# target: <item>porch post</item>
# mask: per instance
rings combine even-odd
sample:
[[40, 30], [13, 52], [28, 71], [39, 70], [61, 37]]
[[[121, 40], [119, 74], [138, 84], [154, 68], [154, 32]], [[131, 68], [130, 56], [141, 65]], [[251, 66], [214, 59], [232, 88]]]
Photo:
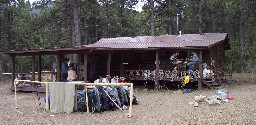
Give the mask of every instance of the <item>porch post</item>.
[[111, 52], [109, 52], [107, 56], [107, 74], [105, 75], [110, 75], [110, 71], [111, 63]]
[[32, 81], [35, 81], [35, 62], [36, 64], [35, 59], [35, 55], [32, 55]]
[[[36, 63], [35, 59], [35, 55], [32, 55], [32, 81], [35, 81], [35, 63]], [[32, 83], [33, 88], [35, 85], [35, 83]]]
[[61, 80], [61, 71], [60, 73], [61, 67], [61, 55], [59, 54], [58, 53], [56, 61], [57, 69], [57, 82], [60, 82]]
[[122, 52], [121, 54], [121, 58], [120, 71], [120, 77], [124, 77], [124, 63], [123, 65], [124, 61], [124, 56]]
[[202, 50], [200, 50], [199, 53], [199, 64], [201, 62], [202, 64]]
[[14, 85], [15, 75], [16, 77], [15, 72], [16, 72], [15, 69], [15, 55], [12, 55], [10, 56], [11, 58], [12, 72], [12, 80], [11, 85], [12, 87]]
[[41, 61], [41, 55], [39, 55], [38, 58], [38, 81], [42, 82], [41, 81], [41, 72], [42, 68], [41, 63], [42, 59]]
[[87, 76], [87, 72], [88, 68], [87, 70], [88, 60], [88, 55], [86, 51], [83, 55], [84, 55], [84, 61], [83, 68], [83, 72], [84, 82], [87, 82], [87, 78], [88, 80]]
[[156, 65], [155, 80], [155, 84], [156, 86], [155, 87], [158, 91], [160, 89], [159, 80], [159, 74], [158, 76], [159, 72], [159, 50], [157, 50], [156, 53], [156, 63], [155, 61]]
[[203, 74], [202, 76], [203, 71], [202, 64], [202, 50], [200, 50], [199, 53], [199, 74], [200, 78], [198, 80], [198, 90], [201, 90], [202, 88], [202, 80]]

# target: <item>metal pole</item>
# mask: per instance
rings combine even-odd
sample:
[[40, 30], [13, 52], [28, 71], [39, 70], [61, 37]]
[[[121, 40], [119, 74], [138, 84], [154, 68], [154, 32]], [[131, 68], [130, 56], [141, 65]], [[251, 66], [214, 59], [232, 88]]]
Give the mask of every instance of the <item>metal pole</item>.
[[179, 32], [179, 15], [181, 14], [176, 14], [176, 18], [177, 26], [177, 35]]

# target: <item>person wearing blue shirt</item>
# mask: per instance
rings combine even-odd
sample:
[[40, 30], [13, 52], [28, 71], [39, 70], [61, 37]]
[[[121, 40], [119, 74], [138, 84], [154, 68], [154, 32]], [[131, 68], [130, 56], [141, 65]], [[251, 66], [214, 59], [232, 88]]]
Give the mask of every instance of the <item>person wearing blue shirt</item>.
[[189, 62], [187, 64], [188, 68], [192, 70], [194, 69], [194, 65], [198, 63], [199, 59], [198, 55], [194, 52], [193, 51], [193, 55], [192, 58], [188, 60]]
[[68, 67], [67, 60], [69, 59], [64, 59], [64, 60], [61, 65], [61, 75], [62, 81], [67, 81], [68, 73]]

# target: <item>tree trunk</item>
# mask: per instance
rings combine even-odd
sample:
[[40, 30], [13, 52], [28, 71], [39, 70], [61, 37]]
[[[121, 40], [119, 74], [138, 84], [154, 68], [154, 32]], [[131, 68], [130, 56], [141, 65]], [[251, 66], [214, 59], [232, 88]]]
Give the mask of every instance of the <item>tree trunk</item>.
[[128, 36], [127, 35], [127, 33], [121, 29], [123, 28], [121, 27], [125, 27], [125, 24], [126, 22], [124, 18], [123, 19], [124, 15], [125, 1], [126, 0], [120, 0], [119, 17], [120, 16], [121, 17], [121, 21], [119, 22], [121, 22], [119, 27], [121, 28], [118, 30], [122, 33], [120, 33], [122, 37]]
[[212, 15], [212, 32], [215, 33], [217, 28], [216, 24], [217, 26], [217, 23], [216, 14], [212, 14], [211, 17]]
[[[2, 76], [3, 71], [2, 67], [3, 69], [2, 62], [2, 58], [3, 60], [2, 55], [3, 53], [1, 51], [3, 50], [2, 47], [1, 45], [0, 47], [0, 81], [2, 81], [3, 77], [2, 78], [3, 74]], [[0, 42], [3, 46], [2, 39], [2, 19], [0, 19]]]
[[[172, 12], [168, 12], [168, 16], [169, 20], [167, 24], [167, 32], [169, 35], [174, 34], [172, 32], [173, 28], [172, 17], [173, 19], [172, 14]], [[167, 0], [167, 4], [168, 8], [167, 6], [168, 9], [171, 8], [172, 2], [171, 0]]]
[[81, 37], [81, 44], [89, 45], [88, 44], [87, 38], [88, 36], [88, 31], [87, 33], [88, 25], [86, 19], [86, 17], [81, 20], [82, 22], [82, 28], [84, 33]]
[[243, 21], [244, 21], [243, 17], [243, 13], [241, 12], [240, 12], [239, 27], [239, 38], [240, 48], [239, 53], [240, 51], [239, 55], [240, 53], [239, 60], [240, 64], [239, 62], [239, 68], [240, 72], [243, 72], [244, 70], [244, 56], [243, 55], [244, 51], [244, 47], [243, 34]]
[[151, 28], [151, 36], [155, 36], [155, 23], [154, 10], [154, 1], [152, 0], [150, 0], [150, 4], [151, 16], [150, 24]]
[[200, 0], [198, 0], [199, 9], [198, 7], [199, 11], [198, 9], [198, 22], [199, 30], [199, 34], [202, 34], [203, 30], [202, 32], [203, 29], [202, 24], [203, 26], [202, 17], [202, 5]]
[[[81, 38], [79, 28], [79, 21], [77, 9], [78, 9], [77, 0], [72, 0], [71, 3], [72, 7], [71, 12], [71, 21], [70, 19], [71, 23], [70, 21], [71, 25], [71, 47], [80, 46], [81, 44]], [[73, 62], [77, 63], [78, 61], [78, 56], [77, 54], [73, 54], [70, 59], [71, 62]]]
[[3, 54], [4, 53], [0, 52], [0, 81], [4, 80], [3, 79], [3, 74], [2, 76], [3, 71], [3, 67], [2, 62], [3, 64], [2, 60], [3, 58]]

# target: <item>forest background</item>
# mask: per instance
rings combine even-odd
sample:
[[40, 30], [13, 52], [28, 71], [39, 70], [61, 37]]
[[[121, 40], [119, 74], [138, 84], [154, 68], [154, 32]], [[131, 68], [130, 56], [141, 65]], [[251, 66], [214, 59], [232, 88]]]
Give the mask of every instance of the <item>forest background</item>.
[[[3, 54], [4, 51], [34, 49], [61, 47], [68, 47], [94, 43], [102, 38], [121, 37], [130, 37], [148, 35], [153, 35], [178, 34], [180, 30], [184, 34], [219, 33], [228, 33], [231, 47], [225, 54], [225, 59], [227, 67], [232, 65], [233, 72], [250, 72], [256, 68], [256, 27], [255, 23], [256, 19], [256, 0], [37, 0], [32, 3], [24, 0], [0, 0], [0, 72], [7, 72], [11, 72], [9, 57]], [[16, 68], [17, 72], [29, 72], [31, 67], [31, 57], [16, 57]], [[55, 59], [50, 56], [42, 56], [43, 63], [42, 68], [49, 71]], [[142, 6], [141, 10], [138, 10], [138, 6]], [[1, 73], [0, 74], [0, 81], [2, 78]]]

